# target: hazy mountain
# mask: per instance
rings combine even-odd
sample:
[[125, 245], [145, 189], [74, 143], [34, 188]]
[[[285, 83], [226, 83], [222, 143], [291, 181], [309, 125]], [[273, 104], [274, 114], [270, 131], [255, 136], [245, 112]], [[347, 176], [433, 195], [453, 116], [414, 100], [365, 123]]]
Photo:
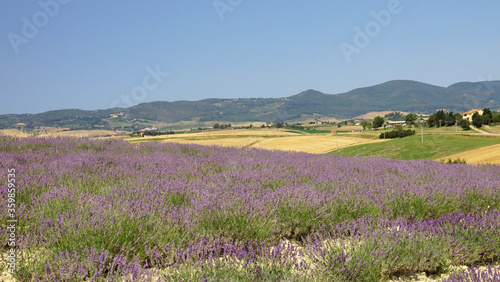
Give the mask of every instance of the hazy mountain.
[[[144, 124], [158, 122], [173, 123], [192, 120], [203, 121], [253, 122], [257, 121], [268, 122], [287, 121], [314, 114], [324, 116], [343, 118], [349, 118], [373, 111], [395, 110], [399, 111], [423, 113], [432, 113], [439, 109], [443, 109], [461, 112], [475, 108], [489, 107], [495, 110], [500, 109], [500, 81], [470, 82], [460, 82], [447, 87], [440, 87], [415, 81], [401, 80], [395, 80], [376, 85], [355, 89], [346, 93], [336, 94], [327, 94], [311, 89], [286, 98], [205, 99], [198, 101], [185, 101], [167, 102], [163, 101], [144, 103], [128, 108], [118, 108], [102, 110], [86, 111], [73, 109], [69, 110], [59, 110], [36, 114], [0, 115], [0, 128], [9, 128], [19, 123], [24, 123], [26, 128], [33, 128], [37, 126], [50, 126], [67, 127], [73, 129], [94, 128], [98, 127], [135, 129]], [[110, 114], [124, 112], [124, 114], [116, 118], [110, 118]]]

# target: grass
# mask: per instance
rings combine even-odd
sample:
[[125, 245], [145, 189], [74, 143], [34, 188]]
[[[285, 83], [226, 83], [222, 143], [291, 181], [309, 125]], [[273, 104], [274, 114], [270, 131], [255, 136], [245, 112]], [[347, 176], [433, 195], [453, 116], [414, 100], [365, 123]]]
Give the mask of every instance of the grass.
[[342, 156], [357, 156], [380, 157], [408, 160], [413, 159], [437, 159], [462, 152], [500, 143], [500, 138], [487, 137], [483, 136], [463, 136], [441, 135], [424, 135], [424, 143], [421, 142], [421, 135], [414, 136], [377, 143], [364, 144], [338, 149], [329, 153]]
[[284, 132], [290, 133], [303, 134], [303, 132], [295, 130], [287, 130]]
[[300, 132], [313, 134], [324, 133], [331, 133], [331, 131], [330, 130], [326, 130], [310, 129], [295, 129], [292, 131], [286, 131], [284, 132], [289, 132], [296, 133]]
[[480, 130], [495, 134], [500, 134], [500, 125], [486, 125], [481, 127]]
[[[463, 134], [477, 134], [479, 133], [473, 130], [465, 130], [459, 126], [460, 127], [452, 126], [444, 126], [440, 127], [436, 126], [432, 127], [425, 126], [423, 129], [424, 134], [456, 134], [454, 133]], [[381, 133], [385, 131], [386, 132], [394, 130], [394, 128], [388, 127], [385, 128], [381, 127], [382, 128], [373, 129], [366, 132], [372, 132]], [[420, 126], [412, 127], [406, 127], [406, 126], [402, 128], [405, 129], [410, 129], [415, 130], [417, 134], [421, 134], [421, 128]]]

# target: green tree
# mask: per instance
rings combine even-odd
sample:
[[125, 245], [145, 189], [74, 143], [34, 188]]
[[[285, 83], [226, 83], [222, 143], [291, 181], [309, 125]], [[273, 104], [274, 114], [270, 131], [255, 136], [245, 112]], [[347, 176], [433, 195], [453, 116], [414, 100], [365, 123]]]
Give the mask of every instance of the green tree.
[[373, 122], [373, 126], [374, 128], [378, 128], [382, 126], [384, 123], [384, 118], [380, 117], [382, 116], [378, 116], [374, 118]]
[[384, 117], [388, 119], [388, 120], [395, 121], [401, 121], [405, 120], [405, 116], [400, 112], [396, 111], [385, 115]]
[[414, 125], [417, 119], [417, 115], [413, 113], [410, 113], [406, 115], [405, 119], [405, 123], [410, 126], [410, 125]]
[[432, 126], [436, 125], [436, 114], [434, 113], [435, 114], [431, 114], [428, 119], [427, 121], [427, 125], [430, 127], [434, 127]]
[[450, 126], [455, 125], [456, 121], [453, 111], [449, 111], [451, 112], [445, 113], [445, 119], [443, 125], [448, 126]]
[[491, 110], [488, 108], [484, 108], [483, 111], [483, 116], [485, 114], [489, 114], [491, 117], [492, 113]]
[[219, 123], [215, 123], [213, 126], [214, 129], [219, 129], [220, 128], [220, 124]]
[[366, 128], [370, 128], [372, 127], [372, 123], [368, 121], [364, 120], [361, 125], [362, 125], [364, 131]]
[[484, 114], [481, 116], [481, 120], [484, 125], [486, 125], [490, 124], [492, 119], [491, 115], [487, 114]]
[[472, 116], [472, 125], [473, 125], [478, 128], [480, 128], [481, 127], [483, 123], [482, 124], [482, 119], [481, 114], [480, 116], [478, 112], [475, 112]]
[[436, 112], [436, 124], [439, 125], [440, 125], [440, 120], [441, 122], [441, 126], [443, 125], [446, 119], [446, 113], [445, 115], [444, 110], [440, 110]]
[[456, 121], [459, 122], [462, 120], [463, 120], [463, 118], [462, 114], [458, 113], [455, 113], [454, 116]]
[[470, 129], [469, 125], [470, 127], [470, 122], [467, 120], [462, 119], [459, 123], [459, 127], [460, 125], [464, 130], [468, 130]]
[[482, 116], [482, 120], [483, 124], [491, 124], [489, 123], [493, 122], [492, 113], [490, 109], [488, 108], [484, 108]]
[[492, 113], [492, 121], [495, 123], [499, 123], [500, 121], [500, 113], [495, 111], [493, 112]]

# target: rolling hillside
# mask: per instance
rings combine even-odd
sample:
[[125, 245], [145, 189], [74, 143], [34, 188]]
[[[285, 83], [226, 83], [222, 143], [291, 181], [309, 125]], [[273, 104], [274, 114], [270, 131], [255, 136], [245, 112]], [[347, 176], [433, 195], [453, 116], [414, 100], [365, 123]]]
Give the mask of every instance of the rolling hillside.
[[[384, 111], [388, 110], [423, 113], [430, 113], [440, 109], [444, 109], [461, 112], [474, 108], [490, 107], [495, 110], [500, 109], [500, 81], [492, 81], [472, 83], [468, 82], [460, 82], [447, 87], [441, 87], [414, 81], [404, 80], [395, 80], [372, 86], [355, 89], [346, 93], [332, 95], [313, 90], [308, 90], [286, 98], [255, 98], [221, 99], [214, 98], [197, 101], [185, 101], [167, 102], [163, 101], [144, 103], [128, 108], [119, 108], [90, 111], [85, 111], [76, 109], [51, 111], [38, 114], [20, 114], [0, 115], [0, 128], [17, 128], [22, 127], [30, 129], [40, 126], [53, 126], [74, 129], [90, 129], [95, 128], [132, 130], [158, 122], [169, 123], [177, 123], [183, 121], [192, 121], [205, 122], [214, 121], [237, 122], [275, 122], [299, 120], [304, 117], [323, 116], [342, 118], [350, 118], [373, 111]], [[123, 112], [124, 115], [112, 119], [109, 114]]]

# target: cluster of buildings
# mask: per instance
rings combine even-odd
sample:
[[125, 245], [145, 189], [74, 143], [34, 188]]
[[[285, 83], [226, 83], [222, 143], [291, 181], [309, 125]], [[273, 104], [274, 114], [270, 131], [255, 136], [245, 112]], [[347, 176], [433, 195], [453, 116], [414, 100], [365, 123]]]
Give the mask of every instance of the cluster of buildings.
[[[462, 114], [463, 119], [468, 121], [471, 122], [472, 122], [472, 117], [476, 112], [480, 115], [483, 115], [483, 110], [481, 109], [473, 109], [471, 110], [466, 112]], [[395, 125], [400, 125], [404, 126], [405, 125], [405, 121], [388, 121], [387, 124], [388, 127], [392, 127]], [[425, 121], [429, 118], [422, 118], [423, 121]], [[361, 123], [356, 124], [357, 125]]]
[[121, 113], [110, 114], [110, 118], [118, 118], [118, 116], [122, 116], [125, 114], [123, 112], [119, 112]]

